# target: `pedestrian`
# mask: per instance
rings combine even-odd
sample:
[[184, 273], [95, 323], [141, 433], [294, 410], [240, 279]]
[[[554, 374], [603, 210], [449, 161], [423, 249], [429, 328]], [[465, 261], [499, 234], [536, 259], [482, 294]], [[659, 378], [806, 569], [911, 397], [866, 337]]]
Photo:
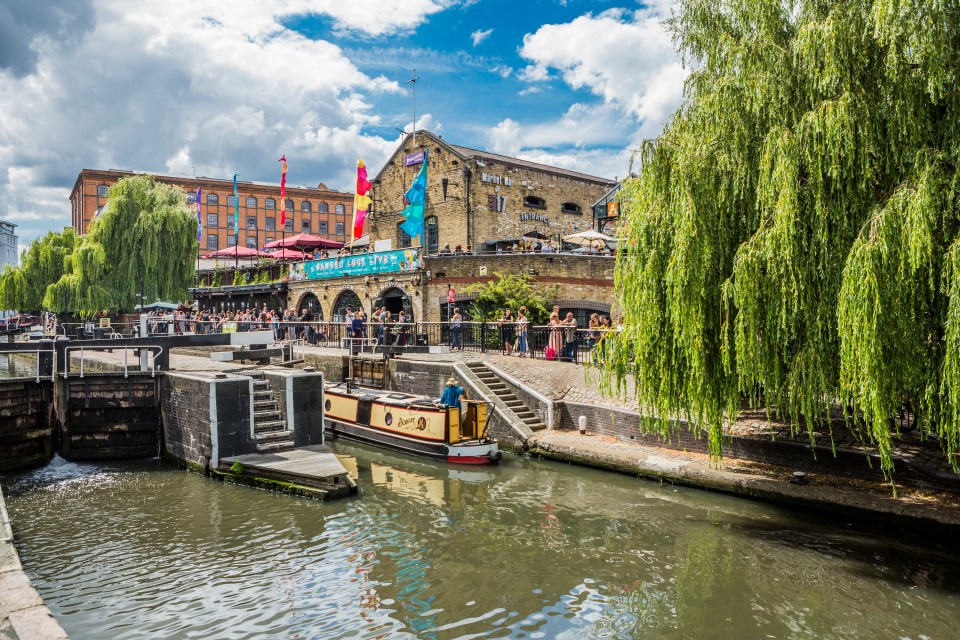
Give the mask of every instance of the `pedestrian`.
[[549, 333], [548, 344], [545, 350], [545, 357], [549, 360], [553, 360], [561, 356], [561, 352], [563, 348], [563, 338], [561, 334], [561, 322], [558, 311], [558, 307], [554, 307], [555, 311], [551, 313], [548, 324], [550, 328]]
[[504, 349], [506, 355], [512, 355], [513, 351], [513, 346], [515, 334], [515, 319], [513, 318], [511, 310], [507, 307], [498, 322], [501, 334], [501, 339]]
[[450, 323], [451, 335], [451, 348], [454, 350], [463, 350], [462, 339], [462, 327], [463, 317], [460, 312], [460, 308], [454, 308]]
[[576, 357], [577, 327], [577, 322], [572, 312], [568, 312], [563, 322], [564, 330], [563, 360], [570, 362], [576, 362]]
[[527, 357], [527, 336], [529, 324], [526, 314], [526, 308], [522, 306], [518, 312], [516, 325], [517, 337], [518, 357]]
[[408, 328], [406, 315], [404, 310], [401, 310], [398, 315], [397, 324], [398, 340], [397, 342], [399, 346], [406, 346]]

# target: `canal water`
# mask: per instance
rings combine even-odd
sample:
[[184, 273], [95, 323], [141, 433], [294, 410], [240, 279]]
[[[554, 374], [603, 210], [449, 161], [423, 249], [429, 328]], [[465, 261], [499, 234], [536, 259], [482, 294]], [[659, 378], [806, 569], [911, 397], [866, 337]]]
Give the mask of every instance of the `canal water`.
[[43, 470], [2, 478], [23, 566], [72, 639], [101, 638], [658, 638], [867, 638], [950, 639], [960, 635], [960, 573], [953, 540], [876, 530], [840, 517], [817, 517], [760, 503], [559, 464], [508, 456], [499, 468], [463, 470], [337, 442], [335, 447], [359, 477], [362, 497], [326, 504], [215, 481], [156, 461], [132, 464], [73, 464], [57, 459]]

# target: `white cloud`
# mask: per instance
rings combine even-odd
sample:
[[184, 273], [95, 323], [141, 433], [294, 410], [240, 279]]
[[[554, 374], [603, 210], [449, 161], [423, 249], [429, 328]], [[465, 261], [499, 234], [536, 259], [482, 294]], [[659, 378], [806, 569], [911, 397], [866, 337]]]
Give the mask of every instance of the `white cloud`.
[[512, 67], [505, 65], [497, 65], [490, 70], [499, 75], [503, 78], [508, 78], [514, 71]]
[[266, 5], [256, 0], [169, 0], [137, 13], [126, 0], [94, 0], [96, 20], [86, 37], [75, 39], [44, 38], [33, 42], [37, 59], [21, 62], [15, 74], [9, 57], [0, 59], [0, 163], [0, 218], [18, 223], [23, 238], [70, 225], [69, 192], [81, 168], [117, 168], [221, 177], [237, 172], [242, 177], [261, 180], [280, 179], [275, 159], [285, 152], [290, 162], [290, 182], [348, 188], [356, 156], [376, 167], [392, 150], [396, 141], [363, 134], [363, 127], [379, 122], [369, 103], [375, 95], [404, 92], [397, 82], [363, 74], [335, 44], [304, 37], [281, 26], [282, 18], [307, 10], [329, 13], [344, 27], [361, 25], [357, 6], [372, 11], [383, 9], [378, 29], [405, 27], [411, 18], [398, 16], [400, 5], [421, 19], [444, 3], [422, 1], [354, 2], [349, 9], [333, 2], [284, 0]]
[[477, 30], [471, 33], [471, 37], [474, 47], [477, 46], [491, 35], [493, 31], [493, 28], [483, 30]]

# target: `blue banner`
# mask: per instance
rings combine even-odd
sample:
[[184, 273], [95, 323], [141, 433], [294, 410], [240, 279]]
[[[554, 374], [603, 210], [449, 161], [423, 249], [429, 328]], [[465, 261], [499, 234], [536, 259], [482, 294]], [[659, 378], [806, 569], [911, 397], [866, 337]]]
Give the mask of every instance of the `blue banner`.
[[422, 268], [422, 262], [418, 248], [350, 255], [341, 257], [296, 263], [289, 265], [289, 281], [295, 281], [396, 272], [411, 271]]

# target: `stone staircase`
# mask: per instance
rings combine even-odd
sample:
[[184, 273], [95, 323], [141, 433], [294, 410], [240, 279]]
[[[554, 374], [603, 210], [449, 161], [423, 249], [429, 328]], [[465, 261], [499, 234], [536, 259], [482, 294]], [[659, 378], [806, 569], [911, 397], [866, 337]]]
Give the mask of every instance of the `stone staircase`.
[[253, 378], [254, 390], [253, 404], [254, 408], [254, 437], [257, 447], [257, 452], [261, 454], [276, 453], [293, 449], [292, 431], [287, 429], [287, 423], [277, 403], [274, 391], [261, 372], [253, 372], [249, 375]]
[[466, 362], [466, 366], [499, 400], [503, 402], [510, 411], [531, 431], [538, 431], [546, 428], [546, 426], [536, 413], [525, 404], [500, 377], [481, 362]]

